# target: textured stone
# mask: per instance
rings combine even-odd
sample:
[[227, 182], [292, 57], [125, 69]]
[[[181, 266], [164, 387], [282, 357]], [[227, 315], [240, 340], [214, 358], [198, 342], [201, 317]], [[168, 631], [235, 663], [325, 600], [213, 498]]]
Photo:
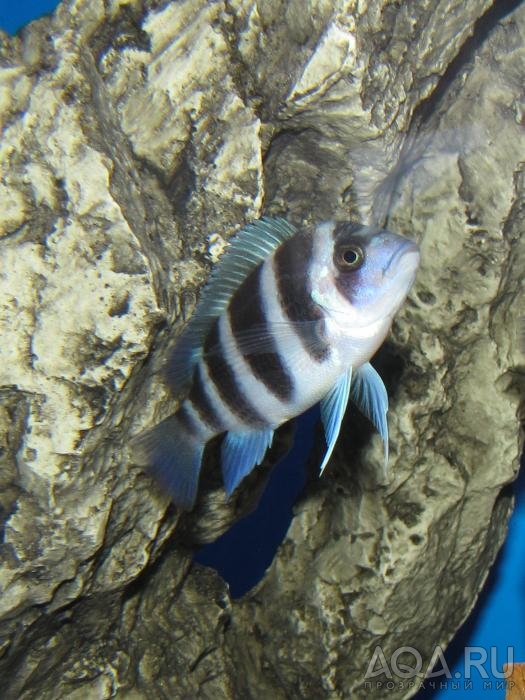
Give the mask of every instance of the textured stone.
[[[398, 646], [415, 646], [427, 665], [436, 644], [446, 644], [472, 606], [504, 537], [519, 449], [517, 411], [523, 400], [523, 362], [517, 320], [523, 309], [524, 245], [523, 106], [525, 9], [521, 6], [498, 24], [495, 11], [473, 24], [490, 2], [352, 2], [208, 1], [107, 3], [80, 0], [61, 4], [55, 14], [0, 42], [0, 355], [0, 557], [0, 687], [5, 698], [150, 698], [370, 697], [363, 678], [378, 643], [388, 657]], [[251, 506], [266, 477], [263, 467], [225, 505], [211, 449], [197, 511], [181, 519], [148, 477], [129, 462], [129, 436], [173, 410], [174, 402], [160, 383], [158, 369], [222, 246], [234, 229], [265, 211], [284, 214], [295, 222], [352, 216], [387, 224], [419, 240], [424, 258], [415, 288], [378, 360], [391, 393], [391, 482], [376, 483], [379, 442], [350, 413], [345, 434], [322, 481], [315, 476], [322, 436], [311, 462], [312, 477], [272, 567], [257, 589], [240, 601], [232, 601], [217, 574], [191, 564], [192, 544], [210, 539]], [[275, 461], [291, 438], [285, 429], [268, 461]], [[409, 697], [416, 689], [389, 689], [387, 697]]]

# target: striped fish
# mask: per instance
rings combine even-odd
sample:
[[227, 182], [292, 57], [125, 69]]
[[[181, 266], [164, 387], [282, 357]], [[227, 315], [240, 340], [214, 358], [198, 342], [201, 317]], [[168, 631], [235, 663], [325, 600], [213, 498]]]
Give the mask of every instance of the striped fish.
[[383, 382], [368, 361], [382, 343], [413, 282], [419, 262], [418, 247], [408, 239], [388, 231], [347, 222], [328, 222], [298, 230], [283, 219], [261, 219], [242, 230], [234, 239], [214, 271], [191, 320], [168, 358], [165, 380], [176, 396], [185, 395], [178, 411], [134, 441], [138, 464], [147, 464], [167, 488], [177, 506], [190, 510], [195, 502], [204, 446], [213, 437], [226, 431], [221, 450], [222, 473], [226, 491], [229, 496], [247, 474], [262, 461], [276, 428], [320, 401], [327, 448], [320, 472], [325, 468], [335, 445], [349, 396], [376, 426], [385, 445], [385, 465], [388, 457], [387, 396]]

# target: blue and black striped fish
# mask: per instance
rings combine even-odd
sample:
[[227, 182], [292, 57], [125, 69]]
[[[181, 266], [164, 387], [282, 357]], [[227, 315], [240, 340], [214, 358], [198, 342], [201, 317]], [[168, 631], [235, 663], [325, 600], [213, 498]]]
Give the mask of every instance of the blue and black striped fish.
[[388, 231], [347, 222], [327, 222], [299, 230], [282, 219], [261, 219], [242, 230], [233, 240], [212, 275], [193, 316], [170, 355], [165, 380], [176, 395], [186, 395], [177, 412], [136, 439], [140, 463], [148, 464], [168, 489], [176, 505], [191, 510], [195, 501], [204, 446], [214, 436], [226, 431], [221, 450], [222, 473], [227, 494], [231, 494], [241, 480], [261, 462], [277, 427], [319, 402], [328, 448], [320, 470], [324, 469], [335, 445], [349, 396], [374, 423], [382, 436], [388, 458], [387, 395], [383, 382], [368, 361], [382, 343], [413, 282], [419, 262], [418, 246], [406, 238]]

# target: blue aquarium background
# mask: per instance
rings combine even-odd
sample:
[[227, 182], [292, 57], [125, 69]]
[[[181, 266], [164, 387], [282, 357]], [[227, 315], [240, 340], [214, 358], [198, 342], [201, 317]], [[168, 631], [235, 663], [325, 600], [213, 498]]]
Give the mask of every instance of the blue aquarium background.
[[[472, 688], [465, 683], [464, 653], [465, 647], [483, 647], [489, 654], [492, 647], [496, 666], [500, 672], [509, 655], [507, 649], [511, 646], [514, 662], [525, 662], [525, 479], [522, 462], [522, 474], [515, 486], [517, 506], [511, 520], [508, 537], [474, 610], [446, 652], [445, 659], [454, 678], [455, 689], [449, 680], [445, 689], [438, 686], [445, 681], [444, 675], [435, 679], [436, 691], [429, 687], [419, 693], [416, 700], [473, 700], [481, 697], [490, 700], [503, 700], [506, 692], [495, 684], [501, 680], [496, 678], [483, 679], [474, 667], [471, 677]], [[263, 576], [287, 530], [291, 518], [293, 504], [301, 490], [305, 479], [305, 460], [312, 446], [314, 427], [319, 413], [314, 409], [299, 419], [297, 432], [300, 436], [290, 454], [274, 471], [257, 511], [238, 523], [216, 542], [203, 548], [196, 557], [199, 562], [216, 568], [228, 582], [233, 596], [238, 597], [244, 594]], [[0, 28], [13, 35], [28, 22], [52, 11], [58, 3], [53, 0], [0, 0]], [[490, 667], [488, 662], [482, 665], [488, 672]]]
[[52, 12], [58, 4], [55, 0], [0, 0], [0, 28], [5, 31], [11, 34], [15, 34], [20, 28], [32, 20]]

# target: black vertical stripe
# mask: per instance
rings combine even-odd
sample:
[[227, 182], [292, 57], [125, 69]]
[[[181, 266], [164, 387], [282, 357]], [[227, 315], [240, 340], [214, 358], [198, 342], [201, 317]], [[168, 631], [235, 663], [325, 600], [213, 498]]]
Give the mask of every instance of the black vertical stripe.
[[197, 433], [195, 422], [188, 410], [185, 401], [178, 411], [176, 415], [182, 429], [191, 435], [196, 435]]
[[[278, 398], [282, 401], [290, 401], [292, 397], [293, 383], [291, 378], [282, 362], [276, 345], [271, 334], [264, 311], [264, 304], [261, 293], [262, 263], [248, 276], [236, 292], [231, 301], [228, 312], [231, 329], [239, 350], [243, 355], [255, 376]], [[248, 351], [243, 351], [243, 333], [251, 331], [260, 335], [261, 340], [264, 344], [264, 350], [259, 351], [253, 348], [253, 338]]]
[[311, 297], [310, 265], [313, 257], [313, 232], [309, 231], [295, 236], [284, 243], [277, 251], [274, 257], [274, 270], [281, 307], [288, 318], [295, 324], [295, 328], [305, 349], [314, 360], [321, 362], [327, 359], [330, 353], [330, 347], [321, 337], [318, 330], [318, 322], [322, 323], [324, 316], [320, 307], [314, 303]]
[[203, 422], [213, 430], [220, 432], [224, 429], [221, 421], [211, 400], [205, 390], [202, 373], [202, 360], [195, 367], [192, 386], [188, 398], [194, 408]]
[[254, 427], [265, 427], [269, 424], [264, 418], [248, 400], [238, 385], [233, 369], [226, 360], [220, 339], [219, 328], [219, 319], [217, 318], [209, 332], [204, 345], [204, 356], [209, 376], [221, 398], [228, 408], [244, 422]]
[[333, 260], [336, 271], [334, 282], [337, 289], [342, 296], [350, 303], [354, 302], [355, 295], [358, 291], [361, 280], [361, 273], [359, 268], [352, 270], [341, 268], [339, 260], [342, 252], [348, 247], [357, 246], [363, 250], [368, 240], [374, 235], [379, 233], [380, 229], [364, 226], [355, 222], [338, 222], [334, 228], [334, 253]]

